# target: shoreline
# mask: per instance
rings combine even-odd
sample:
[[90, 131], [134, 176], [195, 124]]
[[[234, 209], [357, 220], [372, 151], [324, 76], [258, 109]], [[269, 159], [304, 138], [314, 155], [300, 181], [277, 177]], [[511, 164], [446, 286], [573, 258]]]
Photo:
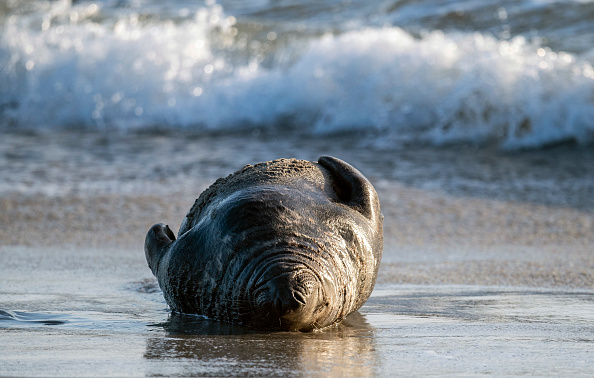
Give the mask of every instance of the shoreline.
[[371, 180], [379, 194], [384, 220], [384, 256], [378, 283], [430, 284], [515, 285], [534, 287], [594, 288], [594, 201], [594, 169], [585, 158], [594, 155], [594, 149], [580, 148], [508, 153], [462, 148], [427, 148], [386, 151], [373, 150], [348, 138], [327, 138], [319, 141], [249, 136], [190, 137], [186, 135], [126, 135], [119, 138], [99, 133], [59, 132], [35, 135], [6, 134], [6, 144], [0, 147], [0, 163], [7, 168], [0, 176], [5, 185], [0, 188], [0, 246], [86, 248], [135, 251], [144, 259], [143, 244], [147, 230], [155, 223], [168, 223], [175, 233], [197, 196], [218, 178], [226, 176], [244, 165], [281, 157], [294, 157], [312, 160], [325, 154], [337, 156], [352, 164]]
[[[434, 285], [445, 284], [486, 285], [594, 289], [594, 237], [589, 231], [593, 222], [593, 216], [571, 209], [481, 200], [444, 197], [429, 193], [430, 201], [415, 189], [412, 194], [403, 189], [392, 191], [392, 198], [382, 203], [385, 230], [384, 255], [378, 278], [379, 284], [419, 284]], [[163, 222], [169, 224], [175, 233], [194, 199], [187, 193], [174, 199], [158, 196], [104, 195], [84, 198], [73, 196], [58, 197], [9, 195], [0, 199], [0, 249], [9, 250], [15, 247], [38, 249], [92, 249], [115, 255], [121, 250], [134, 251], [144, 263], [143, 243], [146, 232], [154, 223]], [[386, 192], [379, 187], [380, 198], [386, 198]], [[407, 202], [402, 206], [395, 206], [401, 202]], [[514, 214], [523, 214], [520, 219]]]

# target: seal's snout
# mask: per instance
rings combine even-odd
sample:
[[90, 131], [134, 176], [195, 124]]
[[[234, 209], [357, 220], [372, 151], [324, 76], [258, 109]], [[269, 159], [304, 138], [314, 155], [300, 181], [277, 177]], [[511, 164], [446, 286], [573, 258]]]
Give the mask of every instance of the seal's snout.
[[281, 317], [297, 312], [306, 306], [311, 299], [312, 290], [309, 288], [289, 284], [287, 285], [278, 286], [274, 291], [274, 300], [277, 314]]
[[281, 325], [281, 329], [288, 330], [299, 330], [312, 328], [316, 320], [314, 317], [314, 311], [318, 308], [319, 286], [318, 280], [309, 272], [291, 272], [282, 274], [267, 282], [260, 290], [257, 300], [262, 315], [267, 318], [270, 323], [275, 326]]

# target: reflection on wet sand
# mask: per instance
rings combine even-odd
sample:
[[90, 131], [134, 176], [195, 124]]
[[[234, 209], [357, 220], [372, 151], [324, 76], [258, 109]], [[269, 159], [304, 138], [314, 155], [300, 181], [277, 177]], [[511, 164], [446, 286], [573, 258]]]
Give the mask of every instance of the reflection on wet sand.
[[[191, 315], [172, 314], [166, 323], [154, 325], [166, 331], [166, 337], [152, 337], [147, 340], [145, 358], [150, 360], [177, 361], [172, 370], [167, 370], [167, 375], [254, 375], [264, 374], [269, 375], [300, 374], [309, 375], [313, 373], [337, 376], [345, 375], [366, 376], [372, 375], [375, 362], [373, 329], [366, 321], [364, 316], [358, 313], [353, 313], [338, 326], [321, 332], [313, 333], [285, 332], [260, 332]], [[146, 372], [149, 375], [161, 375], [166, 365], [162, 363], [149, 365], [158, 370]]]

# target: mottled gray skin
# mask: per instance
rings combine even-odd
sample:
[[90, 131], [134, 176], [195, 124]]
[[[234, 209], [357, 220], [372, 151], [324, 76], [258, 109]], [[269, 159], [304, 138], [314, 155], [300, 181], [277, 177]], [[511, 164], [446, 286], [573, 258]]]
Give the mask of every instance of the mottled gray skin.
[[146, 235], [145, 250], [148, 265], [158, 280], [168, 304], [174, 312], [206, 315], [211, 318], [261, 329], [297, 331], [312, 331], [336, 324], [349, 314], [359, 309], [369, 297], [374, 287], [383, 249], [383, 218], [376, 192], [368, 180], [353, 167], [336, 158], [322, 156], [317, 163], [299, 160], [279, 160], [247, 166], [226, 178], [218, 180], [198, 198], [181, 225], [177, 239], [165, 224], [155, 224]]

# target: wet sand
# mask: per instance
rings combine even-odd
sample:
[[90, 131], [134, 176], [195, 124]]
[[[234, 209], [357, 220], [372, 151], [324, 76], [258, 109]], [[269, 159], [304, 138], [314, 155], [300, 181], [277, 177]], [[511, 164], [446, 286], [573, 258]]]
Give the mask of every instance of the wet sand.
[[[0, 331], [4, 340], [0, 349], [0, 375], [16, 376], [273, 375], [363, 375], [408, 374], [586, 375], [594, 373], [591, 351], [594, 340], [594, 169], [592, 148], [563, 146], [541, 151], [505, 152], [471, 147], [411, 148], [380, 152], [343, 136], [318, 140], [268, 136], [115, 135], [66, 132], [49, 134], [6, 134], [0, 146], [0, 306]], [[314, 160], [323, 153], [340, 157], [359, 168], [377, 187], [385, 220], [385, 251], [376, 291], [365, 307], [342, 327], [317, 334], [261, 334], [193, 317], [171, 317], [144, 260], [143, 243], [147, 229], [156, 222], [167, 222], [175, 231], [198, 194], [215, 180], [247, 164], [282, 157], [294, 157]]]

